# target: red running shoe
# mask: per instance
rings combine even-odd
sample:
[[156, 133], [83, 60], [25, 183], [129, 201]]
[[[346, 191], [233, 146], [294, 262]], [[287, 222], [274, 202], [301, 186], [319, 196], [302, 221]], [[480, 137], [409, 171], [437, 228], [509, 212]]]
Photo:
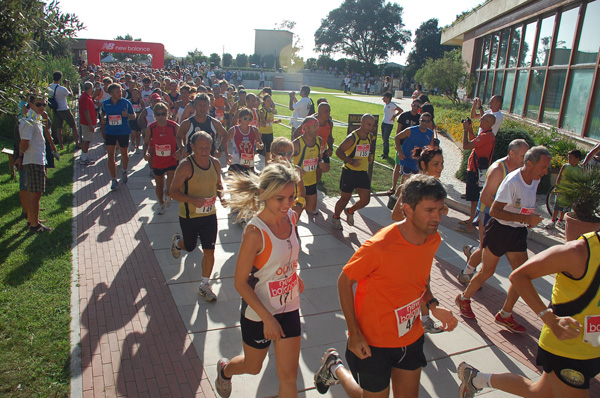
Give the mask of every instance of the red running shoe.
[[471, 307], [471, 300], [469, 299], [461, 299], [461, 295], [460, 294], [456, 297], [455, 302], [459, 308], [461, 315], [465, 318], [471, 319], [475, 319], [475, 315], [472, 310]]
[[524, 333], [526, 330], [526, 328], [515, 321], [513, 316], [511, 315], [510, 317], [506, 318], [502, 317], [499, 312], [495, 317], [495, 323], [499, 325], [503, 326], [516, 333]]

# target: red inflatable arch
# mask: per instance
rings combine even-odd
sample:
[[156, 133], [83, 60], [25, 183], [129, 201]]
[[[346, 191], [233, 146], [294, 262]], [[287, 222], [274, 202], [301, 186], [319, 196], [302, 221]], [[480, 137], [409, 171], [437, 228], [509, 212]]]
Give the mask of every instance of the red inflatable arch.
[[160, 43], [152, 43], [137, 41], [115, 40], [104, 40], [86, 39], [87, 51], [87, 60], [88, 64], [94, 64], [98, 65], [101, 63], [100, 54], [102, 52], [119, 53], [131, 53], [152, 54], [152, 67], [155, 69], [160, 69], [164, 68], [164, 45]]

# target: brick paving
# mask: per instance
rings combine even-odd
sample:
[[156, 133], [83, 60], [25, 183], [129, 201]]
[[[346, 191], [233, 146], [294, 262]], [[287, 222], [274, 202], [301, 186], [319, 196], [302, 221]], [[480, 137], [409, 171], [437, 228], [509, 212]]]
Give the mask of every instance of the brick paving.
[[[83, 167], [76, 165], [76, 181], [73, 189], [76, 195], [77, 247], [77, 263], [79, 271], [79, 300], [81, 335], [82, 388], [84, 397], [154, 396], [169, 397], [215, 397], [214, 392], [177, 308], [142, 224], [136, 217], [137, 210], [125, 184], [119, 182], [119, 189], [110, 193], [108, 173], [105, 155], [94, 166]], [[522, 303], [518, 302], [515, 308], [518, 318], [529, 329], [526, 334], [520, 335], [512, 333], [494, 323], [494, 316], [505, 300], [505, 292], [487, 285], [474, 296], [473, 305], [478, 320], [459, 319], [463, 323], [506, 353], [531, 369], [538, 371], [534, 364], [541, 321]], [[337, 198], [325, 198], [320, 205], [323, 217], [316, 217], [313, 221], [320, 227], [347, 245], [355, 249], [382, 227], [376, 222], [357, 213], [354, 227], [348, 227], [344, 221], [344, 231], [333, 230], [329, 220]], [[463, 288], [455, 279], [458, 267], [437, 256], [432, 271], [432, 287], [441, 303], [448, 308], [455, 309], [454, 298]], [[452, 210], [442, 225], [453, 229], [461, 215]], [[600, 384], [597, 379], [592, 382], [591, 396], [600, 396]], [[100, 157], [104, 155], [103, 146], [96, 146], [90, 151], [93, 157]], [[534, 245], [530, 246], [536, 253], [544, 247]]]

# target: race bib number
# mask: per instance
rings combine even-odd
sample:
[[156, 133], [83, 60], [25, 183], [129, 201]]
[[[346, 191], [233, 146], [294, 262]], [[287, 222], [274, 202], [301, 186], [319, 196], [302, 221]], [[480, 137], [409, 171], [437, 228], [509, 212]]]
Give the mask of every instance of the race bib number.
[[531, 215], [535, 213], [535, 208], [521, 208], [520, 213], [520, 214], [525, 215]]
[[357, 145], [356, 148], [356, 157], [368, 157], [370, 153], [370, 144], [364, 144], [362, 145]]
[[142, 108], [140, 104], [132, 104], [133, 109], [135, 113], [137, 113], [141, 112]]
[[243, 153], [239, 156], [241, 156], [241, 165], [248, 167], [253, 167], [254, 165], [254, 155], [252, 154]]
[[110, 126], [117, 126], [122, 124], [122, 119], [121, 115], [108, 115], [108, 121]]
[[222, 122], [224, 119], [224, 111], [221, 109], [217, 108], [215, 113], [216, 119]]
[[163, 145], [155, 145], [155, 150], [156, 156], [164, 157], [168, 157], [171, 156], [171, 145], [169, 144], [165, 144]]
[[410, 303], [403, 307], [396, 309], [395, 313], [397, 321], [398, 333], [398, 337], [402, 337], [409, 332], [420, 315], [420, 310], [421, 296], [418, 299]]
[[310, 172], [316, 170], [318, 163], [318, 158], [314, 158], [312, 159], [305, 159], [303, 162], [303, 170], [306, 172]]
[[215, 208], [216, 196], [207, 199], [206, 200], [202, 207], [196, 207], [196, 213], [203, 214], [209, 214], [213, 212]]
[[583, 341], [595, 347], [600, 347], [600, 315], [587, 315], [584, 320], [584, 328]]
[[279, 308], [292, 301], [298, 293], [297, 291], [298, 281], [298, 276], [295, 272], [287, 278], [281, 280], [268, 282], [269, 302], [275, 308]]

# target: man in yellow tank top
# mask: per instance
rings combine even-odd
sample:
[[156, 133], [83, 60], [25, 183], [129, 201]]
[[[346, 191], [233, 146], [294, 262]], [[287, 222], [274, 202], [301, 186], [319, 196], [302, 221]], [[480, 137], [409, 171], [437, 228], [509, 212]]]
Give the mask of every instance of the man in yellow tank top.
[[[589, 383], [600, 371], [600, 288], [600, 237], [598, 231], [585, 234], [577, 240], [558, 246], [554, 246], [534, 256], [510, 275], [510, 281], [522, 298], [544, 323], [540, 337], [536, 364], [543, 368], [542, 376], [535, 382], [516, 374], [484, 374], [464, 362], [459, 365], [458, 372], [461, 382], [459, 398], [471, 397], [483, 388], [496, 388], [519, 396], [562, 397], [589, 397]], [[532, 284], [532, 280], [550, 274], [556, 274], [550, 306], [546, 305], [539, 296]]]
[[322, 146], [321, 137], [318, 136], [319, 126], [318, 120], [314, 117], [306, 117], [299, 129], [304, 133], [293, 141], [294, 151], [293, 163], [301, 168], [303, 173], [302, 177], [305, 189], [305, 194], [306, 204], [305, 209], [310, 216], [318, 215], [317, 206], [317, 171], [321, 159], [320, 155]]
[[[340, 180], [340, 186], [341, 194], [340, 199], [336, 202], [334, 214], [332, 219], [333, 227], [337, 229], [342, 229], [340, 217], [342, 210], [345, 214], [348, 225], [354, 226], [354, 212], [368, 205], [370, 198], [370, 180], [367, 172], [368, 166], [373, 160], [373, 156], [371, 153], [371, 145], [372, 135], [376, 126], [375, 118], [370, 114], [364, 114], [361, 119], [361, 127], [348, 135], [336, 150], [336, 154], [344, 163]], [[359, 200], [350, 208], [346, 209], [348, 203], [354, 190], [356, 190], [359, 196]]]

